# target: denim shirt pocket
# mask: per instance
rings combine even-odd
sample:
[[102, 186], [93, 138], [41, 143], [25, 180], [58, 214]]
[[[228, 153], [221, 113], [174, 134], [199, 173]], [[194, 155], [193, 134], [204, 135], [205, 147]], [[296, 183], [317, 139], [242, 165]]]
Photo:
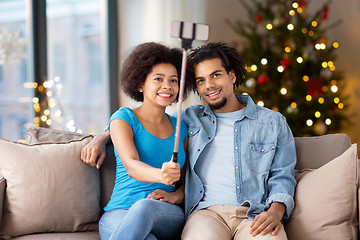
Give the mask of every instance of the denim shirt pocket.
[[257, 173], [264, 173], [269, 171], [275, 154], [276, 144], [276, 142], [270, 143], [261, 143], [251, 142], [249, 143], [250, 151], [249, 166], [251, 170]]
[[188, 133], [189, 137], [193, 137], [194, 136], [200, 131], [200, 127], [189, 127], [188, 129]]

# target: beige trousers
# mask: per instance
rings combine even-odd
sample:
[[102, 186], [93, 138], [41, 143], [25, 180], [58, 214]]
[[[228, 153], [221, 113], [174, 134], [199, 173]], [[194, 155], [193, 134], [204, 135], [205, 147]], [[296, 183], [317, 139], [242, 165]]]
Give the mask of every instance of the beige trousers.
[[184, 240], [232, 240], [230, 239], [239, 240], [288, 240], [283, 226], [276, 236], [272, 236], [270, 232], [264, 236], [260, 235], [260, 234], [254, 237], [250, 234], [250, 227], [252, 220], [247, 217], [246, 214], [248, 207], [238, 206], [231, 206], [215, 205], [208, 208], [195, 211], [187, 219], [182, 235], [181, 239]]

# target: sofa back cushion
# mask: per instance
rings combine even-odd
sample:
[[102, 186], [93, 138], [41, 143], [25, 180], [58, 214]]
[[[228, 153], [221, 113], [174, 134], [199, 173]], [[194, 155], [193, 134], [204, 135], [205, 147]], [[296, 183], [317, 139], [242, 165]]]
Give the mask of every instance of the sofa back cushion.
[[322, 166], [333, 159], [339, 156], [347, 150], [351, 145], [351, 141], [348, 135], [339, 133], [337, 134], [329, 134], [320, 136], [312, 137], [295, 137], [295, 142], [297, 157], [297, 163], [295, 168], [299, 170], [306, 169], [304, 168], [316, 169]]
[[[102, 165], [100, 168], [100, 186], [101, 190], [100, 201], [101, 212], [103, 212], [103, 208], [106, 206], [110, 199], [113, 189], [115, 182], [115, 173], [116, 161], [114, 153], [114, 147], [110, 140], [106, 145], [106, 156]], [[66, 142], [73, 140], [78, 140], [84, 137], [89, 135], [77, 133], [61, 130], [47, 128], [35, 127], [30, 127], [27, 132], [27, 143], [30, 144], [49, 142], [55, 143]]]
[[0, 171], [6, 180], [7, 185], [5, 193], [4, 212], [0, 230], [0, 236], [15, 236], [33, 233], [52, 232], [64, 232], [96, 230], [100, 212], [100, 182], [98, 170], [82, 162], [80, 158], [80, 150], [93, 139], [90, 135], [81, 139], [63, 143], [46, 143], [30, 145], [13, 142], [0, 139]]

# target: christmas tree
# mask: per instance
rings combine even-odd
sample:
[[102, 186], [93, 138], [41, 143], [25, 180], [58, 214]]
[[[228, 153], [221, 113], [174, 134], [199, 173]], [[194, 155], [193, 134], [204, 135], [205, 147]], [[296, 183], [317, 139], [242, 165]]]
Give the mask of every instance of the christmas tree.
[[348, 107], [345, 103], [347, 98], [343, 94], [344, 82], [341, 71], [336, 70], [334, 61], [336, 57], [335, 51], [340, 45], [336, 42], [330, 42], [326, 37], [326, 32], [337, 25], [340, 21], [336, 22], [325, 27], [325, 23], [328, 19], [330, 2], [326, 2], [320, 9], [309, 11], [309, 1], [300, 1], [294, 2], [286, 0], [248, 1], [238, 0], [246, 10], [249, 16], [248, 21], [240, 20], [228, 23], [235, 32], [241, 36], [242, 41], [236, 45], [246, 65], [247, 71], [245, 82], [240, 88], [236, 89], [237, 93], [249, 93], [257, 104], [281, 112], [286, 118], [295, 136], [320, 135], [333, 132], [339, 132], [348, 120], [344, 110]]

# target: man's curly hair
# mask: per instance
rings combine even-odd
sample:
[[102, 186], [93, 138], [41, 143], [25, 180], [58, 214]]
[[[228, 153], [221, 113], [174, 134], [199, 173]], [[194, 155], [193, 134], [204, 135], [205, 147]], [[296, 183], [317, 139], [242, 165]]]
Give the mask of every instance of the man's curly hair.
[[[138, 45], [130, 54], [125, 61], [123, 65], [122, 70], [120, 74], [120, 82], [123, 89], [125, 93], [130, 97], [136, 101], [143, 102], [143, 93], [139, 91], [140, 87], [144, 84], [147, 76], [152, 70], [153, 67], [158, 64], [164, 63], [173, 65], [176, 69], [178, 74], [179, 79], [178, 83], [180, 84], [180, 80], [182, 57], [182, 50], [175, 48], [170, 48], [158, 43], [151, 42]], [[184, 97], [186, 97], [191, 88], [189, 83], [185, 82]]]
[[214, 43], [210, 43], [197, 48], [192, 50], [191, 51], [188, 58], [187, 80], [191, 85], [191, 89], [195, 91], [197, 88], [195, 78], [195, 66], [203, 61], [212, 59], [216, 58], [220, 58], [222, 62], [222, 65], [228, 73], [232, 70], [235, 72], [236, 80], [234, 84], [234, 88], [239, 87], [244, 80], [246, 71], [245, 66], [238, 53], [235, 48], [229, 47], [225, 43], [219, 42]]

